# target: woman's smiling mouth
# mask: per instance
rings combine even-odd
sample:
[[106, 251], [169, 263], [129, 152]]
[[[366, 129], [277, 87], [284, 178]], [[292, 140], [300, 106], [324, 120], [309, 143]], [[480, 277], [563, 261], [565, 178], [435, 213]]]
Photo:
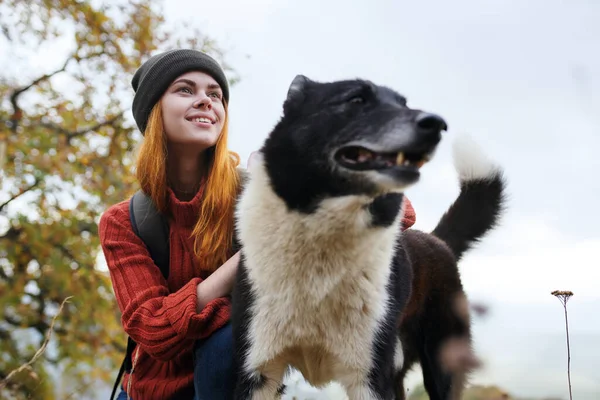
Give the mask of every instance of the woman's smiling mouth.
[[204, 126], [211, 125], [215, 124], [215, 120], [205, 116], [192, 116], [185, 119], [199, 126]]

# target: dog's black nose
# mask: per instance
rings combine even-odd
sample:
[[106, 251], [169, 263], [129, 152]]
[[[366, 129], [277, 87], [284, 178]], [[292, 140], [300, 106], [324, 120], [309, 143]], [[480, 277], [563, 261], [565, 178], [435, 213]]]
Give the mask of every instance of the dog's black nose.
[[447, 129], [447, 125], [444, 119], [436, 114], [421, 112], [416, 117], [415, 122], [419, 133], [428, 134], [438, 134], [442, 131]]

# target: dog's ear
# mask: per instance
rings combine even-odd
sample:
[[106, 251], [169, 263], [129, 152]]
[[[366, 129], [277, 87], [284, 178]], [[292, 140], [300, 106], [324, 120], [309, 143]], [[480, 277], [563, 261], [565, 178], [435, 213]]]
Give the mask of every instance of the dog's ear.
[[288, 90], [286, 99], [283, 105], [284, 113], [287, 113], [293, 105], [301, 104], [305, 97], [305, 90], [307, 86], [311, 81], [310, 79], [303, 75], [299, 74], [292, 81]]

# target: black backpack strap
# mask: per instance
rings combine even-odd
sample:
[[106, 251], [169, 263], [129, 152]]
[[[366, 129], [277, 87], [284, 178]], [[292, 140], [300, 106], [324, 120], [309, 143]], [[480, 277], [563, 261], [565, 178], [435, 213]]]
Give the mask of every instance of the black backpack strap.
[[[140, 237], [145, 244], [152, 258], [166, 280], [168, 278], [169, 272], [170, 246], [169, 248], [169, 226], [168, 219], [156, 209], [150, 197], [146, 195], [143, 191], [139, 190], [134, 194], [129, 203], [130, 219], [133, 231]], [[124, 372], [130, 373], [132, 368], [132, 354], [137, 344], [128, 336], [126, 354], [119, 371], [110, 399], [114, 399], [122, 378]]]
[[130, 217], [133, 230], [142, 240], [148, 249], [152, 258], [161, 271], [162, 275], [167, 279], [169, 275], [169, 260], [170, 256], [169, 237], [169, 225], [167, 217], [158, 211], [155, 206], [150, 197], [146, 195], [143, 191], [139, 190], [133, 196], [130, 201]]

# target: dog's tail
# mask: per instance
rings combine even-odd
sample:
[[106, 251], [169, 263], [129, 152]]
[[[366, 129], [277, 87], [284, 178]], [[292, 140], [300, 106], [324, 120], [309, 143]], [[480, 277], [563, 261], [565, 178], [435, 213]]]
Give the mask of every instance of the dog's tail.
[[465, 135], [456, 140], [453, 145], [454, 166], [459, 176], [460, 186], [460, 194], [442, 217], [432, 233], [446, 243], [453, 252], [457, 261], [461, 258], [463, 254], [482, 238], [485, 234], [496, 226], [505, 207], [505, 182], [502, 169], [487, 157], [478, 145], [470, 137]]

